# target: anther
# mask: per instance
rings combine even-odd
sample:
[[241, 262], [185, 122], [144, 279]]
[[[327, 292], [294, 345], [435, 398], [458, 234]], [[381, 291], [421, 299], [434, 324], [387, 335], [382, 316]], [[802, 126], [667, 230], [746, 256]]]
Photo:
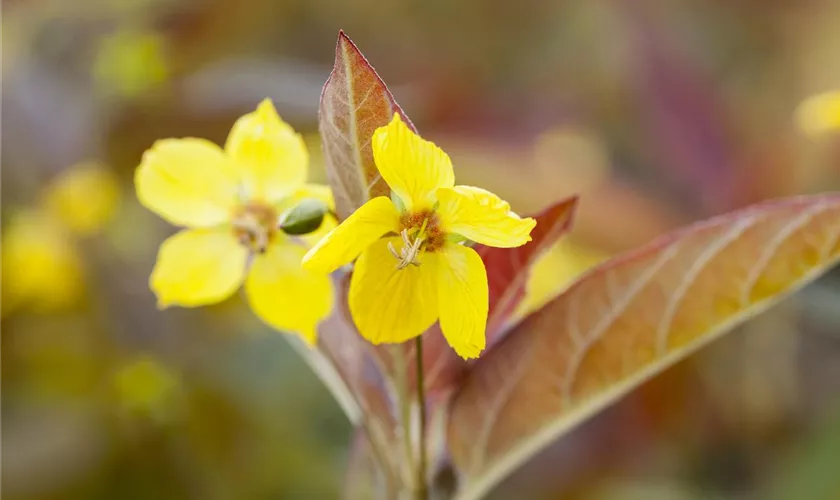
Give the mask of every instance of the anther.
[[253, 251], [262, 255], [266, 251], [269, 243], [270, 234], [265, 228], [261, 226], [259, 221], [252, 216], [246, 215], [245, 217], [241, 217], [233, 221], [233, 227], [239, 240], [244, 246], [248, 247]]
[[420, 237], [417, 238], [412, 242], [408, 235], [408, 229], [404, 229], [400, 233], [404, 244], [403, 248], [398, 252], [390, 241], [387, 245], [389, 252], [398, 260], [397, 269], [400, 270], [410, 265], [420, 266], [420, 263], [417, 259], [424, 238]]
[[259, 232], [255, 233], [255, 245], [258, 253], [263, 254], [266, 252], [268, 244], [268, 236], [264, 230]]

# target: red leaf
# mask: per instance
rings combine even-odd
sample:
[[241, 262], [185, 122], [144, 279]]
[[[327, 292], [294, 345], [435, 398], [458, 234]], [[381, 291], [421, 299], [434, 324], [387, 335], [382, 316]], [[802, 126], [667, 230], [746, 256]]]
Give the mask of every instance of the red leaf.
[[382, 80], [357, 47], [344, 33], [340, 31], [337, 43], [335, 65], [322, 90], [319, 109], [319, 129], [323, 143], [328, 180], [334, 195], [339, 218], [344, 219], [371, 198], [382, 195], [389, 195], [390, 189], [381, 177], [374, 162], [371, 146], [371, 139], [376, 129], [389, 123], [395, 113], [399, 113], [406, 124], [415, 131], [414, 126], [399, 106]]
[[448, 426], [449, 450], [463, 482], [459, 500], [478, 498], [537, 451], [658, 373], [825, 273], [840, 260], [840, 196], [832, 194], [773, 201], [701, 222], [661, 238], [643, 248], [608, 261], [586, 274], [559, 296], [521, 322], [505, 338], [475, 364], [452, 401]]
[[578, 198], [574, 196], [556, 203], [534, 216], [538, 223], [531, 234], [532, 241], [518, 248], [497, 248], [478, 245], [475, 248], [484, 262], [487, 269], [489, 288], [489, 313], [487, 326], [488, 346], [499, 337], [506, 323], [525, 294], [525, 288], [530, 269], [535, 260], [571, 229]]

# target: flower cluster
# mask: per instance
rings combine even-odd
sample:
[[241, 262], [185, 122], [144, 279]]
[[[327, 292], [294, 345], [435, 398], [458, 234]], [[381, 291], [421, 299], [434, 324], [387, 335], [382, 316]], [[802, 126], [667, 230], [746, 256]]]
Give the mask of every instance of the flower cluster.
[[70, 166], [49, 183], [36, 205], [20, 209], [12, 208], [8, 223], [3, 226], [2, 285], [2, 315], [7, 315], [24, 306], [40, 312], [49, 312], [66, 309], [78, 303], [85, 293], [85, 275], [82, 257], [77, 244], [80, 239], [93, 236], [102, 231], [111, 221], [120, 203], [121, 194], [116, 176], [103, 165], [89, 160]]
[[[434, 144], [419, 137], [395, 114], [390, 124], [377, 130], [372, 139], [375, 164], [392, 191], [392, 197], [374, 197], [335, 228], [322, 227], [317, 235], [305, 241], [282, 232], [282, 219], [303, 199], [311, 196], [332, 204], [327, 188], [306, 184], [307, 153], [301, 138], [280, 119], [269, 100], [236, 122], [223, 149], [205, 140], [192, 138], [160, 140], [145, 155], [135, 177], [140, 202], [174, 224], [187, 227], [163, 243], [150, 283], [161, 305], [198, 306], [218, 302], [230, 296], [242, 283], [254, 312], [272, 327], [299, 333], [312, 344], [318, 323], [329, 314], [334, 299], [328, 274], [358, 258], [350, 283], [349, 310], [361, 335], [373, 343], [399, 343], [420, 335], [439, 319], [444, 336], [461, 357], [476, 358], [485, 347], [485, 329], [488, 312], [488, 286], [485, 266], [471, 243], [500, 247], [517, 247], [529, 241], [535, 220], [517, 216], [506, 202], [490, 192], [471, 186], [455, 186], [452, 160]], [[304, 241], [316, 242], [308, 253]]]

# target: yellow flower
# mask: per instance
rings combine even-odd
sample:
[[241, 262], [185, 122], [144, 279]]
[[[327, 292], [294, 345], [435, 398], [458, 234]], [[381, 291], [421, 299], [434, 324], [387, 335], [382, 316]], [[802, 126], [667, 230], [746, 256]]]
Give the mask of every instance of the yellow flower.
[[82, 297], [85, 288], [82, 257], [76, 246], [76, 237], [93, 235], [102, 229], [112, 217], [120, 201], [120, 187], [115, 175], [101, 165], [90, 162], [82, 162], [65, 169], [42, 193], [39, 205], [14, 214], [3, 229], [2, 272], [2, 312], [4, 316], [24, 304], [39, 312], [60, 310], [72, 306]]
[[27, 305], [40, 312], [63, 309], [75, 303], [84, 293], [84, 277], [82, 261], [71, 237], [50, 215], [41, 210], [29, 210], [18, 213], [12, 217], [3, 232], [2, 265], [2, 315], [6, 315], [21, 305]]
[[93, 73], [96, 82], [107, 92], [113, 92], [124, 98], [134, 98], [164, 83], [170, 74], [165, 52], [165, 39], [161, 34], [151, 31], [144, 31], [129, 28], [117, 31], [104, 37], [94, 60]]
[[86, 236], [96, 233], [111, 219], [120, 201], [120, 186], [115, 174], [100, 164], [92, 162], [84, 162], [75, 165], [63, 172], [50, 184], [43, 197], [43, 203], [57, 219], [77, 235]]
[[550, 300], [559, 295], [567, 286], [571, 284], [583, 273], [608, 258], [607, 254], [593, 248], [575, 243], [568, 238], [563, 238], [532, 264], [527, 283], [525, 296], [517, 307], [514, 317], [521, 318], [543, 306]]
[[403, 342], [421, 334], [437, 320], [449, 344], [463, 358], [476, 358], [485, 347], [485, 330], [488, 311], [488, 285], [485, 267], [477, 252], [464, 244], [468, 240], [495, 247], [517, 247], [530, 241], [530, 233], [536, 223], [532, 218], [522, 219], [510, 211], [510, 205], [490, 192], [470, 186], [455, 186], [453, 168], [449, 157], [435, 145], [414, 134], [396, 114], [390, 124], [377, 130], [372, 139], [373, 154], [379, 172], [392, 189], [393, 199], [378, 197], [370, 200], [323, 238], [304, 258], [304, 268], [328, 273], [358, 258], [349, 289], [349, 310], [361, 334], [374, 344]]
[[177, 376], [150, 356], [142, 356], [119, 368], [113, 378], [113, 383], [118, 406], [125, 411], [146, 414], [153, 416], [161, 416], [165, 414], [172, 397], [179, 389], [180, 381]]
[[807, 134], [811, 136], [818, 136], [824, 133], [832, 131], [840, 131], [840, 90], [835, 90], [813, 96], [807, 99], [800, 104], [796, 112], [796, 120], [800, 129]]
[[159, 140], [145, 153], [135, 176], [137, 194], [142, 204], [173, 224], [188, 228], [165, 240], [149, 282], [162, 307], [173, 305], [192, 307], [217, 303], [231, 296], [243, 283], [251, 309], [266, 323], [280, 330], [298, 332], [309, 344], [315, 341], [317, 324], [330, 313], [333, 301], [332, 286], [329, 277], [302, 269], [301, 260], [306, 251], [306, 240], [290, 237], [277, 228], [283, 214], [302, 198], [308, 197], [331, 201], [331, 195], [320, 186], [306, 185], [308, 154], [301, 137], [279, 117], [270, 100], [264, 100], [255, 111], [240, 117], [233, 126], [223, 149], [205, 139], [192, 138]]

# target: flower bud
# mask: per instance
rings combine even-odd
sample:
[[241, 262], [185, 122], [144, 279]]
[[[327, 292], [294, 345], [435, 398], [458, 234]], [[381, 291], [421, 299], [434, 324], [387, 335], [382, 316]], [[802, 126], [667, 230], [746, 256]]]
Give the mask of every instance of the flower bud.
[[281, 215], [279, 227], [286, 233], [290, 235], [303, 235], [316, 231], [321, 225], [324, 217], [329, 211], [329, 207], [322, 201], [312, 198], [307, 198], [298, 203], [298, 204]]

